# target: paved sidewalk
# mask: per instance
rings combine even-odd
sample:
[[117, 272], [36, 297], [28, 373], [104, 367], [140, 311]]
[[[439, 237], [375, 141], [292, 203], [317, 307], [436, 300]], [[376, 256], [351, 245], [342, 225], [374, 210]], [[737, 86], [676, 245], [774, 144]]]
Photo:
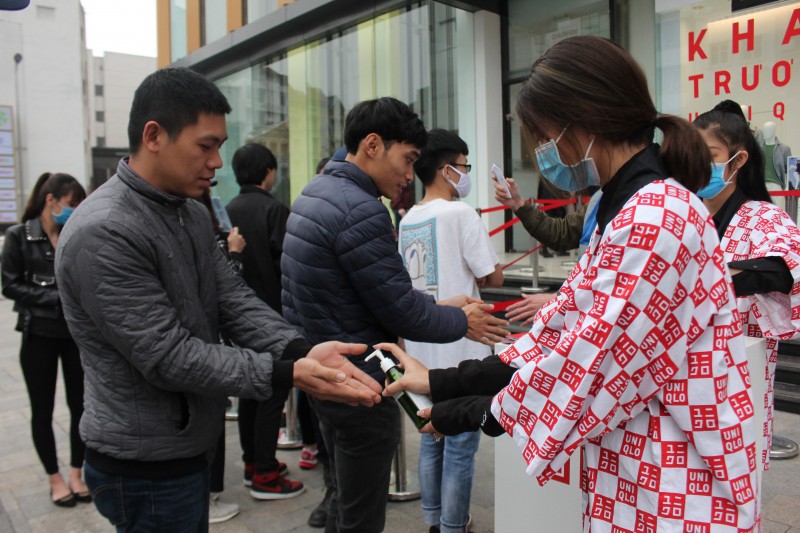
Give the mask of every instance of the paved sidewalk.
[[[26, 390], [18, 364], [19, 334], [13, 331], [16, 319], [11, 302], [0, 297], [0, 533], [109, 532], [114, 530], [95, 510], [93, 505], [81, 504], [71, 509], [58, 508], [50, 503], [46, 478], [32, 445], [29, 425], [30, 413]], [[213, 533], [267, 532], [274, 533], [323, 531], [306, 526], [307, 517], [324, 495], [321, 471], [303, 471], [296, 467], [300, 451], [279, 451], [278, 457], [289, 465], [291, 478], [303, 481], [307, 488], [306, 493], [294, 499], [271, 502], [258, 502], [252, 499], [241, 483], [241, 464], [236, 423], [227, 422], [226, 487], [221, 499], [239, 504], [241, 511], [233, 520], [210, 527]], [[800, 457], [787, 461], [774, 461], [772, 470], [766, 474], [764, 488], [765, 533], [800, 533]], [[494, 517], [494, 446], [491, 439], [483, 437], [478, 455], [471, 507], [475, 533], [492, 532]], [[428, 531], [423, 523], [419, 500], [407, 502], [391, 502], [388, 507], [386, 533], [398, 533]], [[60, 377], [54, 421], [62, 473], [68, 472], [68, 415]], [[780, 434], [800, 442], [800, 416], [778, 412], [776, 416], [776, 430]], [[409, 468], [415, 470], [419, 438], [411, 425], [405, 424]], [[536, 525], [520, 526], [520, 532], [537, 532]]]

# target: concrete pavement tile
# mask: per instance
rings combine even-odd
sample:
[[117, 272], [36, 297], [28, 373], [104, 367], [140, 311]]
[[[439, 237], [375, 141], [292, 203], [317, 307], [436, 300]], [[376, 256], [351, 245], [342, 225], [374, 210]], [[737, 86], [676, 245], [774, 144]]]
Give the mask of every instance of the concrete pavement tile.
[[5, 443], [0, 444], [0, 473], [5, 473], [18, 468], [27, 467], [36, 467], [41, 468], [38, 458], [31, 450], [32, 444], [27, 444], [23, 442]]
[[786, 533], [790, 528], [790, 526], [769, 520], [762, 520], [762, 533]]
[[49, 504], [54, 510], [28, 520], [32, 533], [107, 533], [113, 529], [109, 522], [96, 511], [93, 505], [80, 504], [73, 508], [59, 508]]
[[[800, 505], [798, 505], [798, 496], [796, 490], [791, 490], [791, 492], [775, 495], [768, 504], [763, 507], [763, 516], [768, 519], [775, 522], [795, 527], [800, 527]], [[793, 485], [785, 487], [787, 488]]]
[[12, 527], [11, 531], [15, 533], [31, 533], [31, 528], [30, 528], [26, 518], [19, 508], [13, 510], [9, 510], [7, 515], [10, 520]]

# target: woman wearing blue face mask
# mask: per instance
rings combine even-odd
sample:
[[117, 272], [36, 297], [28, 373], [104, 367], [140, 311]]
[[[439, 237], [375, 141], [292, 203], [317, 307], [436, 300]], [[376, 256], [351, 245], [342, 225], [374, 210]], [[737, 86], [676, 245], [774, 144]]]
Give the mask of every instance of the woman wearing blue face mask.
[[[31, 427], [34, 445], [49, 479], [51, 500], [56, 506], [73, 507], [77, 501], [90, 502], [91, 497], [81, 475], [85, 448], [79, 436], [78, 426], [83, 410], [83, 375], [78, 349], [69, 333], [61, 307], [54, 271], [55, 250], [61, 229], [75, 208], [86, 196], [85, 190], [75, 178], [64, 173], [53, 174], [45, 173], [38, 179], [23, 215], [22, 223], [7, 229], [2, 254], [2, 294], [15, 302], [14, 308], [19, 314], [16, 330], [22, 332], [20, 361], [31, 404]], [[70, 432], [71, 456], [69, 478], [67, 482], [60, 476], [52, 423], [59, 360], [61, 361], [67, 399], [71, 417]]]
[[711, 111], [701, 114], [694, 122], [707, 144], [713, 158], [711, 182], [697, 192], [713, 216], [725, 261], [730, 268], [743, 330], [748, 336], [767, 337], [767, 372], [755, 374], [754, 378], [766, 377], [768, 381], [764, 400], [767, 408], [762, 461], [765, 470], [769, 468], [769, 451], [772, 438], [774, 390], [778, 340], [795, 337], [800, 328], [800, 294], [793, 290], [800, 282], [800, 230], [783, 210], [772, 204], [765, 184], [763, 156], [738, 104], [726, 99]]

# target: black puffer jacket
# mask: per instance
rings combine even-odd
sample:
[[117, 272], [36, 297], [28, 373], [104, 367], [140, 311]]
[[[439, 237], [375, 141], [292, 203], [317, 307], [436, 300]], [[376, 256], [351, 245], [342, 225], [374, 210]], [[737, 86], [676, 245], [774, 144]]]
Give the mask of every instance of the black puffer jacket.
[[[261, 301], [230, 267], [215, 240], [208, 210], [198, 202], [179, 198], [153, 188], [121, 160], [117, 174], [86, 199], [75, 212], [59, 238], [56, 269], [65, 315], [81, 354], [85, 377], [84, 413], [80, 425], [80, 435], [90, 449], [111, 458], [149, 462], [195, 457], [211, 450], [222, 428], [226, 395], [265, 399], [271, 396], [273, 385], [291, 386], [292, 365], [276, 360], [304, 355], [309, 346], [283, 318]], [[219, 345], [220, 329], [231, 338], [242, 349]], [[277, 380], [284, 368], [288, 374], [285, 379]]]
[[[366, 343], [369, 347], [378, 342], [396, 342], [398, 336], [421, 342], [452, 342], [467, 334], [466, 314], [457, 308], [436, 305], [432, 297], [415, 290], [398, 252], [388, 211], [378, 198], [379, 193], [372, 179], [354, 164], [342, 161], [332, 161], [325, 167], [324, 174], [315, 178], [295, 201], [288, 221], [282, 259], [282, 299], [284, 315], [290, 323], [295, 324], [312, 344], [336, 339], [348, 342]], [[365, 363], [358, 357], [352, 361], [381, 382], [385, 379], [376, 362]]]
[[18, 312], [17, 331], [58, 338], [69, 338], [69, 334], [60, 304], [54, 269], [55, 250], [43, 230], [39, 218], [11, 227], [6, 232], [2, 255], [2, 295], [14, 301], [14, 311]]

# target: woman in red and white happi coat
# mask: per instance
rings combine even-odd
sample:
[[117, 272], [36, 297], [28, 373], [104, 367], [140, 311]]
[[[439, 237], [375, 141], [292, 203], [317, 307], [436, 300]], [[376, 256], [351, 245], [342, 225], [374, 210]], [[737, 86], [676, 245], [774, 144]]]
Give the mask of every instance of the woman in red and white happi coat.
[[[571, 193], [596, 184], [604, 190], [597, 212], [597, 227], [587, 250], [558, 293], [534, 318], [532, 329], [498, 357], [462, 363], [458, 368], [417, 372], [412, 360], [399, 353], [407, 375], [386, 388], [385, 394], [404, 388], [432, 394], [431, 424], [422, 430], [447, 434], [479, 425], [487, 434], [509, 433], [522, 451], [527, 473], [544, 485], [576, 452], [582, 454], [583, 526], [586, 532], [743, 532], [755, 529], [758, 497], [755, 423], [745, 347], [731, 282], [711, 216], [701, 200], [693, 194], [709, 181], [711, 158], [699, 132], [681, 118], [656, 114], [643, 72], [630, 55], [612, 41], [582, 35], [559, 41], [534, 63], [530, 76], [521, 89], [516, 111], [534, 147], [539, 170], [550, 183]], [[665, 134], [662, 147], [652, 143], [655, 127]]]
[[714, 167], [710, 183], [697, 193], [713, 215], [725, 260], [730, 268], [744, 335], [767, 338], [767, 364], [765, 369], [752, 372], [753, 379], [765, 379], [767, 383], [764, 404], [766, 411], [763, 433], [762, 461], [765, 470], [769, 468], [769, 453], [772, 438], [774, 390], [778, 340], [796, 337], [800, 328], [800, 230], [783, 210], [772, 204], [765, 184], [763, 156], [738, 104], [727, 99], [710, 111], [699, 116], [694, 122], [710, 149]]

